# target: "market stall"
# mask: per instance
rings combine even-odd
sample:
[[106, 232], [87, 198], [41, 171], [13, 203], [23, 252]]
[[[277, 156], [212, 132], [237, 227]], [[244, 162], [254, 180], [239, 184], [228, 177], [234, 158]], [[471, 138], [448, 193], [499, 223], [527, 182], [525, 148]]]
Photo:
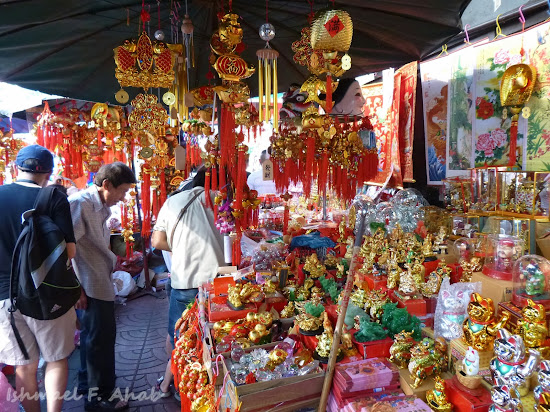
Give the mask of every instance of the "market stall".
[[[56, 154], [58, 175], [80, 188], [87, 185], [102, 164], [120, 161], [131, 166], [139, 180], [111, 228], [125, 239], [118, 267], [143, 269], [146, 290], [152, 286], [149, 272], [151, 231], [164, 201], [201, 167], [205, 167], [205, 207], [224, 239], [225, 264], [201, 286], [196, 300], [177, 322], [171, 368], [183, 411], [291, 411], [303, 408], [326, 410], [506, 411], [547, 410], [550, 395], [548, 321], [550, 302], [549, 190], [548, 57], [550, 23], [545, 22], [511, 36], [503, 36], [497, 19], [497, 36], [448, 51], [445, 44], [438, 58], [417, 62], [453, 34], [455, 14], [442, 18], [436, 42], [427, 32], [394, 40], [392, 50], [377, 55], [361, 47], [353, 38], [379, 39], [376, 24], [408, 26], [392, 6], [360, 6], [358, 2], [316, 10], [311, 2], [298, 18], [277, 24], [285, 6], [263, 4], [258, 39], [249, 41], [247, 13], [255, 14], [256, 7], [236, 1], [220, 5], [218, 19], [206, 35], [197, 35], [193, 11], [180, 18], [177, 7], [157, 5], [158, 28], [151, 37], [152, 9], [143, 2], [138, 12], [128, 9], [123, 21], [138, 20], [139, 29], [120, 39], [109, 39], [110, 79], [117, 87], [75, 90], [90, 74], [59, 90], [48, 90], [54, 80], [41, 90], [74, 93], [104, 101], [107, 88], [119, 104], [48, 101], [37, 111], [35, 141]], [[276, 194], [261, 195], [247, 184], [247, 157], [259, 136], [269, 135], [268, 160], [262, 163], [262, 180], [273, 182]], [[16, 177], [15, 156], [24, 143], [9, 128], [0, 141], [0, 183]], [[416, 184], [415, 157], [425, 159], [428, 184], [439, 185], [445, 207], [430, 206]], [[433, 2], [408, 13], [421, 19], [425, 9], [450, 8], [459, 14], [466, 2]], [[19, 64], [2, 76], [22, 82], [37, 61]], [[360, 85], [354, 76], [390, 66], [375, 81]], [[419, 141], [417, 112], [423, 114], [426, 153], [415, 151]], [[355, 12], [365, 9], [381, 19], [367, 27]], [[171, 35], [162, 31], [163, 12], [170, 12]], [[293, 37], [284, 53], [277, 41]], [[390, 58], [399, 48], [416, 52]], [[134, 243], [137, 232], [142, 243], [136, 252]], [[384, 10], [392, 17], [382, 22]]]

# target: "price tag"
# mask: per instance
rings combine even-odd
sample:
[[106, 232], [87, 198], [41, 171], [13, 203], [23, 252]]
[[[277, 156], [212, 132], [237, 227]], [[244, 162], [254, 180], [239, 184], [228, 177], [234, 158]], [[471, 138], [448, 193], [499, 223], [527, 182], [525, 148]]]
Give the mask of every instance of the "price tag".
[[262, 167], [262, 173], [263, 181], [272, 181], [273, 179], [273, 164], [271, 160], [267, 159], [263, 162]]

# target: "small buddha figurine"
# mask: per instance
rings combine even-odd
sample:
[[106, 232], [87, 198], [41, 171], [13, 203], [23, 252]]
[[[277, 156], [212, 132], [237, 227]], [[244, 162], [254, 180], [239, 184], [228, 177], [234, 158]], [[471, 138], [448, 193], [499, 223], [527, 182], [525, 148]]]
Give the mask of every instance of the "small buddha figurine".
[[339, 225], [339, 237], [338, 242], [341, 243], [345, 243], [346, 241], [346, 234], [347, 228], [346, 224], [344, 220], [342, 220]]
[[[323, 322], [324, 331], [318, 339], [318, 343], [316, 349], [317, 354], [322, 358], [328, 358], [330, 355], [333, 339], [333, 330], [332, 325], [329, 319], [326, 311], [322, 313], [324, 317]], [[340, 352], [340, 347], [337, 351]]]
[[372, 244], [373, 238], [372, 238], [368, 236], [364, 236], [364, 239], [360, 249], [359, 254], [362, 257], [368, 256], [371, 252], [372, 248]]
[[303, 270], [308, 272], [311, 278], [318, 278], [325, 274], [326, 270], [325, 266], [319, 261], [316, 253], [314, 253], [307, 257], [304, 265]]
[[290, 301], [289, 302], [283, 309], [280, 313], [280, 317], [283, 318], [290, 318], [294, 316], [295, 315], [295, 311], [294, 302]]
[[436, 270], [429, 274], [427, 282], [422, 286], [422, 294], [426, 297], [432, 297], [436, 296], [439, 292], [440, 287], [444, 277], [449, 277], [452, 270], [446, 265], [445, 259], [441, 259]]
[[355, 346], [352, 341], [352, 337], [350, 333], [343, 333], [341, 337], [341, 343], [342, 349], [345, 355], [345, 356], [349, 357], [353, 356], [357, 356], [359, 352]]
[[353, 254], [354, 241], [352, 237], [349, 237], [346, 241], [346, 252], [344, 258], [348, 260], [349, 261], [351, 261]]
[[399, 222], [391, 232], [390, 235], [390, 242], [391, 246], [396, 246], [401, 243], [402, 239], [403, 241], [404, 233]]
[[425, 258], [432, 258], [436, 255], [435, 254], [433, 250], [434, 246], [433, 245], [433, 235], [429, 232], [424, 239], [422, 246], [422, 252]]
[[474, 256], [468, 261], [464, 259], [459, 262], [463, 270], [462, 276], [461, 277], [460, 282], [470, 282], [472, 277], [473, 273], [478, 271], [482, 269], [481, 261], [481, 257]]
[[447, 248], [445, 244], [445, 239], [446, 241], [447, 234], [446, 230], [444, 226], [440, 226], [439, 231], [434, 241], [434, 251], [437, 253], [442, 254], [446, 254]]
[[402, 270], [399, 266], [397, 262], [396, 254], [394, 252], [390, 252], [390, 258], [387, 267], [387, 288], [392, 289], [396, 288], [400, 279]]
[[407, 270], [402, 273], [401, 276], [398, 289], [399, 295], [403, 300], [416, 299], [418, 298], [418, 291], [414, 277], [412, 271], [412, 265], [409, 265]]

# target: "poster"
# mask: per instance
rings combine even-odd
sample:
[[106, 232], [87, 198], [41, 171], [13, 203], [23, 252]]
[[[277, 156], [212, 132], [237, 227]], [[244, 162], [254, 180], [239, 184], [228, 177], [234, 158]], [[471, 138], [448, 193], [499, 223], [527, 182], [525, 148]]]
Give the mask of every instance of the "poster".
[[413, 150], [414, 124], [416, 96], [417, 76], [418, 66], [417, 62], [413, 62], [404, 66], [397, 71], [401, 74], [400, 89], [400, 94], [399, 131], [400, 161], [401, 171], [403, 182], [414, 182], [413, 175], [413, 160], [412, 162]]
[[399, 124], [400, 120], [399, 115], [401, 84], [401, 73], [397, 72], [394, 76], [393, 89], [391, 85], [386, 90], [390, 92], [391, 106], [385, 111], [383, 107], [383, 98], [384, 88], [382, 83], [362, 85], [362, 89], [365, 100], [365, 107], [364, 111], [365, 115], [369, 117], [375, 133], [376, 137], [378, 157], [378, 172], [375, 178], [368, 183], [373, 185], [384, 186], [389, 183], [392, 187], [401, 187], [403, 183], [400, 156], [399, 129]]
[[527, 119], [528, 126], [527, 131], [526, 153], [525, 160], [525, 170], [544, 171], [550, 171], [550, 23], [545, 23], [531, 29], [525, 33], [524, 43], [530, 45], [529, 50], [530, 64], [536, 68], [537, 74], [537, 81], [531, 98], [526, 105], [523, 114]]
[[469, 168], [473, 167], [473, 151], [472, 142], [475, 113], [474, 96], [474, 75], [476, 60], [474, 46], [468, 46], [450, 55], [450, 71], [448, 101], [447, 136], [446, 153], [446, 177], [469, 176]]
[[448, 94], [448, 82], [450, 78], [451, 63], [450, 56], [443, 56], [443, 57], [428, 61], [420, 64], [423, 99], [423, 108], [425, 132], [427, 172], [428, 184], [441, 184], [446, 175], [447, 116]]
[[[476, 69], [474, 74], [475, 92], [475, 101], [474, 138], [473, 143], [475, 167], [508, 165], [509, 158], [511, 115], [501, 106], [500, 95], [500, 81], [506, 69], [510, 66], [521, 62], [522, 36], [515, 35], [496, 40], [490, 43], [476, 47]], [[517, 147], [521, 148], [526, 129], [525, 119], [520, 118], [518, 125]], [[522, 164], [522, 156], [517, 156], [518, 166]]]

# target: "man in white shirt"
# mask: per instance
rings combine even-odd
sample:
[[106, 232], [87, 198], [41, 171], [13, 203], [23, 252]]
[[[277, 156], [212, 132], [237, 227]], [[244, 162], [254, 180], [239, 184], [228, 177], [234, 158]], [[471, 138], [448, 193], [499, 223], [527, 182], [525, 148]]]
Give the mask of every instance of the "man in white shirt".
[[[201, 168], [193, 179], [193, 188], [176, 194], [168, 198], [160, 210], [154, 229], [152, 237], [152, 246], [161, 250], [172, 251], [171, 268], [171, 288], [169, 308], [169, 318], [168, 331], [170, 342], [173, 349], [175, 324], [189, 303], [194, 301], [199, 286], [215, 276], [219, 266], [224, 265], [223, 238], [215, 226], [213, 211], [205, 206], [205, 195], [204, 191], [205, 169]], [[169, 361], [163, 378], [159, 379], [158, 389], [163, 393], [163, 397], [170, 395], [169, 387], [172, 376]]]
[[247, 184], [250, 190], [256, 190], [260, 196], [267, 194], [275, 194], [277, 193], [274, 182], [273, 180], [263, 180], [263, 165], [266, 160], [269, 159], [269, 155], [266, 150], [263, 150], [260, 157], [259, 161], [261, 166], [260, 170], [253, 172], [249, 175], [247, 180]]

